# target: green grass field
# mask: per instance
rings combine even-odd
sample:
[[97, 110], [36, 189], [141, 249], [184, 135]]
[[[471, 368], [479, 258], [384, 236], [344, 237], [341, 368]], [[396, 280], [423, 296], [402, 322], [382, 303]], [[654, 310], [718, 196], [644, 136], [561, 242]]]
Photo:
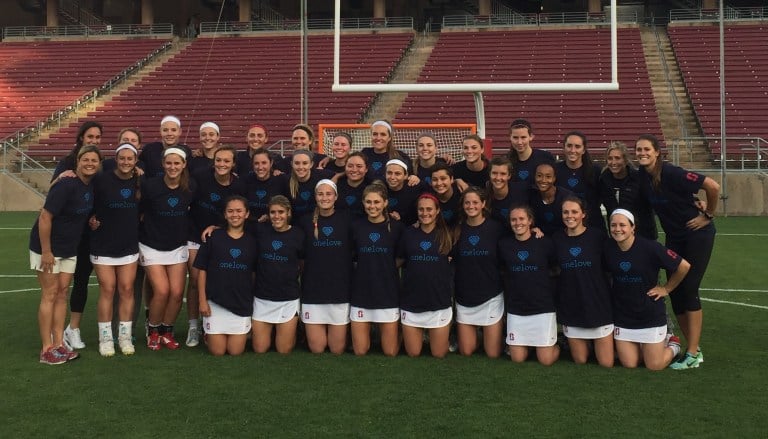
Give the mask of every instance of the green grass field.
[[705, 329], [702, 344], [706, 358], [699, 370], [650, 372], [645, 370], [603, 369], [595, 365], [577, 366], [565, 358], [547, 369], [532, 361], [519, 366], [505, 360], [489, 360], [480, 355], [464, 358], [454, 354], [445, 359], [399, 357], [391, 359], [375, 353], [366, 357], [313, 355], [300, 348], [290, 356], [270, 355], [214, 358], [201, 348], [151, 352], [143, 346], [143, 334], [139, 335], [136, 356], [103, 358], [98, 355], [95, 316], [96, 288], [92, 287], [84, 318], [83, 335], [87, 347], [78, 361], [57, 367], [38, 364], [39, 339], [36, 319], [39, 291], [28, 267], [27, 241], [34, 214], [2, 213], [0, 217], [0, 345], [3, 359], [0, 377], [0, 438], [45, 437], [343, 437], [360, 436], [391, 437], [766, 437], [768, 397], [768, 267], [768, 218], [719, 218], [715, 252], [703, 286]]

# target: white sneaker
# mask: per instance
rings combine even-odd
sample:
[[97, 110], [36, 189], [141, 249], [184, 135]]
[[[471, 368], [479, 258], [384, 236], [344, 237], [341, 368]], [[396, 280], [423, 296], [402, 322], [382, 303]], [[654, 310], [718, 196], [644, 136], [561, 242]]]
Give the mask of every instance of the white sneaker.
[[111, 357], [115, 355], [114, 341], [110, 339], [111, 340], [99, 341], [99, 353], [104, 357]]
[[84, 349], [86, 346], [82, 340], [79, 328], [72, 328], [68, 325], [65, 330], [63, 338], [65, 343], [70, 350], [79, 349]]
[[199, 330], [197, 327], [190, 327], [188, 331], [186, 342], [186, 346], [190, 347], [194, 347], [198, 346], [199, 342], [200, 335]]
[[124, 337], [126, 336], [118, 336], [118, 344], [121, 351], [123, 355], [129, 356], [135, 354], [135, 348], [133, 344], [130, 336]]

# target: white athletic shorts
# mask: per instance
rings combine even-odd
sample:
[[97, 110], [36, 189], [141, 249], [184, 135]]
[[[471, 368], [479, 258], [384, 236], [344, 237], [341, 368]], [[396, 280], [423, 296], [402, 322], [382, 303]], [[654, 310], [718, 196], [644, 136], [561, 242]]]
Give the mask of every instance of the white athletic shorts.
[[453, 311], [451, 307], [440, 310], [423, 312], [419, 313], [402, 310], [400, 313], [401, 323], [406, 326], [429, 329], [445, 327], [450, 324], [453, 316]]
[[200, 245], [202, 244], [191, 241], [187, 241], [187, 249], [190, 250], [200, 250], [198, 249], [202, 246]]
[[318, 324], [345, 325], [349, 323], [350, 303], [342, 303], [340, 304], [301, 304], [301, 316], [302, 323], [309, 324]]
[[507, 333], [506, 344], [512, 346], [522, 346], [545, 347], [553, 346], [557, 340], [557, 330], [556, 313], [552, 312], [524, 316], [507, 313]]
[[399, 321], [400, 313], [399, 308], [377, 309], [370, 309], [350, 306], [350, 312], [349, 317], [352, 322], [390, 323]]
[[616, 326], [614, 329], [614, 339], [616, 340], [639, 343], [646, 344], [652, 344], [661, 342], [665, 340], [667, 333], [667, 325], [649, 328], [633, 329], [623, 328]]
[[211, 310], [211, 315], [208, 317], [203, 317], [203, 322], [205, 333], [210, 334], [242, 335], [250, 332], [251, 328], [251, 320], [249, 316], [240, 316], [235, 314], [223, 307], [211, 301], [207, 301]]
[[[54, 257], [54, 264], [52, 268], [52, 274], [67, 273], [74, 273], [77, 260], [77, 256], [72, 256], [74, 257], [66, 258]], [[41, 258], [42, 258], [41, 254], [30, 251], [30, 268], [33, 270], [43, 272]]]
[[285, 323], [296, 317], [299, 311], [299, 299], [284, 301], [272, 301], [255, 297], [253, 303], [253, 311], [252, 320], [260, 322], [275, 324]]
[[160, 251], [139, 243], [139, 251], [140, 255], [139, 262], [141, 266], [163, 265], [165, 266], [178, 264], [187, 262], [189, 257], [187, 246], [185, 245], [169, 251]]
[[90, 259], [91, 263], [95, 265], [122, 266], [131, 264], [135, 262], [139, 259], [139, 253], [134, 254], [121, 257], [115, 257], [99, 256], [91, 254]]
[[478, 326], [489, 326], [498, 323], [504, 315], [504, 298], [502, 293], [479, 305], [474, 307], [466, 307], [456, 303], [456, 322], [462, 324]]
[[585, 328], [563, 325], [562, 326], [564, 335], [569, 338], [584, 339], [599, 339], [608, 336], [614, 331], [614, 324], [612, 324], [602, 326], [593, 328]]

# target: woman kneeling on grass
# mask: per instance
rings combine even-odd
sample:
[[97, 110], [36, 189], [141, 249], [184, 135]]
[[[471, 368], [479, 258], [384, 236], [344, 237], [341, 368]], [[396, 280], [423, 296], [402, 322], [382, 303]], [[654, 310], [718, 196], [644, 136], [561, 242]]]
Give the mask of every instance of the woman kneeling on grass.
[[208, 351], [217, 357], [226, 354], [239, 355], [244, 352], [248, 333], [251, 329], [251, 318], [253, 307], [253, 287], [256, 256], [254, 237], [244, 232], [244, 225], [249, 213], [246, 198], [233, 194], [225, 203], [224, 216], [228, 228], [215, 230], [199, 250], [193, 266], [199, 270], [198, 279], [199, 304], [207, 340]]
[[41, 288], [41, 299], [38, 311], [38, 320], [42, 346], [39, 358], [40, 363], [52, 365], [63, 363], [77, 358], [79, 354], [64, 347], [63, 337], [67, 306], [67, 294], [77, 261], [77, 249], [82, 232], [93, 207], [93, 192], [90, 180], [98, 173], [102, 156], [96, 146], [83, 146], [76, 155], [76, 178], [70, 178], [59, 181], [51, 187], [42, 210], [31, 231], [29, 246], [30, 254], [30, 268], [36, 271]]
[[[642, 362], [651, 370], [665, 369], [680, 352], [680, 342], [677, 336], [667, 334], [665, 297], [678, 286], [688, 273], [691, 265], [673, 251], [666, 248], [657, 242], [635, 235], [634, 215], [628, 211], [623, 209], [616, 209], [610, 216], [610, 231], [613, 239], [606, 242], [604, 253], [608, 270], [612, 275], [613, 314], [615, 322], [614, 337], [619, 360], [624, 367], [635, 368]], [[658, 284], [659, 271], [662, 267], [670, 274], [664, 287]]]
[[441, 213], [439, 200], [429, 192], [420, 196], [417, 204], [418, 216], [418, 227], [407, 227], [401, 238], [398, 248], [398, 265], [404, 265], [403, 291], [400, 302], [402, 331], [405, 350], [410, 357], [419, 357], [423, 347], [423, 337], [425, 329], [429, 331], [429, 343], [432, 356], [439, 358], [445, 357], [449, 350], [449, 333], [453, 314], [451, 305], [453, 280], [449, 263], [449, 256], [452, 246], [451, 234]]

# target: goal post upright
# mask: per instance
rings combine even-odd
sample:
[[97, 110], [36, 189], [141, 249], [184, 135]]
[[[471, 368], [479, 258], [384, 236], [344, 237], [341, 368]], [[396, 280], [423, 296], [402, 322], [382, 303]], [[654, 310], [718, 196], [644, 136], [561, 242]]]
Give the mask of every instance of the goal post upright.
[[577, 82], [543, 83], [426, 83], [404, 84], [378, 84], [374, 83], [346, 84], [340, 84], [340, 50], [341, 28], [341, 0], [335, 0], [334, 13], [333, 81], [332, 92], [351, 92], [380, 93], [384, 92], [427, 93], [465, 92], [473, 93], [476, 107], [476, 118], [478, 134], [484, 139], [486, 131], [482, 92], [548, 92], [619, 91], [618, 72], [617, 21], [616, 0], [610, 0], [610, 26], [611, 78], [610, 82]]

